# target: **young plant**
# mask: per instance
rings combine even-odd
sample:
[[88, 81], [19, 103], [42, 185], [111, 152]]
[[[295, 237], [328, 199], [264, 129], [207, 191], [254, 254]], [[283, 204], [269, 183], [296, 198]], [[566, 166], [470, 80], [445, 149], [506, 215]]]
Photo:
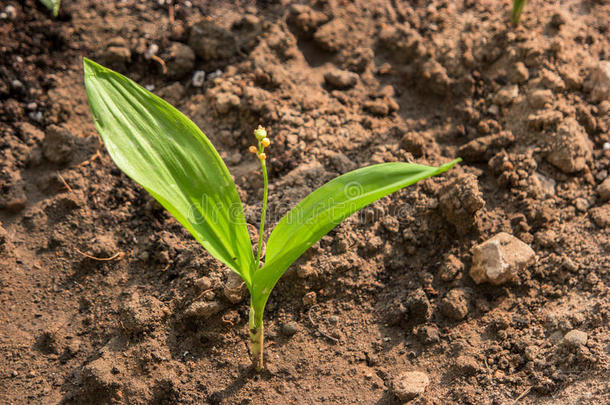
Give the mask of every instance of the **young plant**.
[[180, 222], [208, 252], [242, 277], [250, 293], [249, 325], [252, 361], [257, 369], [263, 368], [263, 315], [266, 303], [275, 285], [289, 266], [309, 248], [348, 216], [383, 197], [420, 180], [443, 173], [451, 168], [460, 158], [439, 167], [432, 167], [408, 163], [384, 163], [358, 169], [335, 178], [307, 196], [282, 218], [272, 231], [267, 242], [263, 266], [261, 261], [268, 190], [268, 182], [265, 150], [271, 143], [264, 128], [260, 127], [254, 131], [257, 142], [250, 150], [256, 154], [260, 162], [264, 180], [264, 194], [258, 241], [255, 258], [249, 236], [242, 206], [236, 187], [226, 166], [206, 136], [185, 116], [169, 104], [127, 78], [87, 59], [84, 59], [84, 75], [87, 94], [95, 125], [102, 137], [110, 156], [127, 175], [142, 186]]
[[60, 1], [62, 0], [39, 0], [41, 3], [51, 11], [54, 17], [57, 17], [59, 11], [60, 5]]
[[520, 22], [521, 15], [525, 6], [527, 2], [527, 0], [513, 0], [513, 4], [511, 20], [513, 25], [517, 26]]

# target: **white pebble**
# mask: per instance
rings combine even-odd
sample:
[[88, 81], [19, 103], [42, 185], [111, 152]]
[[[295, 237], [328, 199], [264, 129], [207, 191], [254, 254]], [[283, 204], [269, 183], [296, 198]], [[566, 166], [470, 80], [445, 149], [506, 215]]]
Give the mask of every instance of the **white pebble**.
[[159, 50], [159, 46], [158, 45], [153, 43], [149, 46], [144, 55], [145, 59], [150, 59], [157, 54]]
[[603, 145], [603, 150], [606, 151], [610, 150], [610, 142], [605, 142]]
[[218, 69], [217, 70], [210, 74], [209, 75], [209, 80], [212, 80], [216, 78], [221, 76], [223, 74], [222, 70]]
[[149, 85], [145, 85], [145, 88], [149, 91], [153, 91], [155, 89], [155, 85], [153, 84], [147, 84]]
[[192, 80], [192, 85], [195, 87], [202, 87], [205, 80], [205, 71], [201, 70], [197, 70], [199, 71], [195, 71]]
[[5, 12], [8, 18], [12, 20], [16, 18], [17, 14], [16, 8], [13, 6], [12, 5], [8, 5], [5, 9], [4, 13]]
[[42, 122], [43, 120], [43, 116], [42, 112], [38, 111], [33, 111], [28, 114], [29, 118], [36, 122]]

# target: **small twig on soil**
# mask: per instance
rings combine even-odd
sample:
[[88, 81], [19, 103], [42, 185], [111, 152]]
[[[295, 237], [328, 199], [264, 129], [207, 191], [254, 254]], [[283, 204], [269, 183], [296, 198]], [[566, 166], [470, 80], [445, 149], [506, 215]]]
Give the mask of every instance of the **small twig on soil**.
[[62, 182], [66, 188], [69, 192], [73, 192], [73, 190], [66, 181], [63, 177], [58, 171], [57, 174], [59, 178]]
[[205, 294], [210, 291], [213, 291], [213, 288], [209, 288], [211, 289], [208, 289], [200, 293], [193, 301], [197, 301], [198, 300]]
[[93, 161], [98, 158], [101, 158], [100, 150], [98, 150], [92, 157], [87, 160], [84, 161], [77, 166], [78, 167], [80, 167], [85, 166], [89, 164]]
[[118, 260], [122, 259], [124, 255], [124, 252], [120, 251], [113, 255], [113, 256], [106, 258], [100, 258], [92, 256], [83, 252], [78, 249], [76, 249], [77, 252], [84, 256], [93, 260], [102, 261], [109, 261], [117, 259]]
[[170, 2], [168, 11], [169, 15], [169, 20], [170, 24], [174, 24], [175, 19], [174, 14], [174, 5], [171, 3]]
[[512, 405], [515, 405], [522, 399], [531, 391], [532, 387], [533, 386], [530, 386], [524, 390], [512, 403]]
[[310, 322], [316, 329], [321, 335], [336, 343], [340, 342], [339, 341], [338, 339], [331, 336], [327, 334], [321, 330], [316, 322], [314, 322], [311, 316], [311, 311], [315, 308], [319, 306], [320, 305], [313, 305], [308, 311], [308, 317]]
[[164, 75], [167, 74], [167, 68], [165, 62], [160, 57], [156, 55], [152, 55], [151, 58], [160, 64], [162, 68], [162, 72]]

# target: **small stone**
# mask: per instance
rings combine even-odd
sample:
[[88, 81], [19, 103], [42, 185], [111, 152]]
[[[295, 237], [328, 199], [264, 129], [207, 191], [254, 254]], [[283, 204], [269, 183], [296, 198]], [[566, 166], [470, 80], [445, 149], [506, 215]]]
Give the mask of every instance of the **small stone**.
[[572, 347], [577, 347], [582, 346], [586, 344], [588, 339], [588, 333], [575, 329], [568, 332], [563, 338], [562, 342], [566, 345]]
[[529, 72], [527, 68], [523, 62], [516, 62], [511, 68], [509, 72], [509, 79], [511, 83], [516, 84], [520, 84], [526, 82], [529, 78]]
[[284, 323], [281, 328], [281, 333], [286, 336], [289, 337], [293, 336], [298, 330], [298, 325], [297, 323], [293, 321], [289, 321], [289, 322]]
[[59, 164], [64, 164], [70, 161], [72, 155], [74, 144], [74, 137], [66, 128], [55, 125], [50, 125], [46, 131], [42, 146], [42, 151], [45, 158], [54, 163]]
[[390, 108], [388, 104], [382, 99], [377, 99], [375, 100], [369, 100], [363, 104], [363, 109], [373, 115], [382, 117], [387, 116], [390, 112]]
[[208, 277], [203, 276], [193, 281], [195, 286], [199, 292], [203, 292], [212, 288], [212, 280]]
[[606, 201], [610, 200], [610, 176], [609, 176], [597, 187], [597, 191], [599, 195], [602, 202], [606, 202]]
[[465, 235], [471, 230], [475, 223], [475, 214], [486, 205], [479, 188], [478, 181], [475, 175], [468, 174], [468, 175], [459, 176], [443, 188], [439, 201], [440, 211], [447, 221], [454, 225], [459, 235]]
[[455, 366], [458, 371], [463, 375], [469, 376], [473, 375], [477, 373], [481, 370], [481, 365], [479, 361], [474, 357], [470, 355], [459, 355], [455, 361]]
[[518, 97], [519, 93], [519, 89], [517, 85], [510, 85], [503, 87], [499, 90], [494, 98], [494, 104], [501, 106], [507, 105], [511, 103]]
[[152, 45], [151, 43], [144, 54], [144, 58], [148, 60], [150, 59], [157, 54], [159, 50], [159, 46], [158, 45], [153, 43]]
[[428, 375], [426, 373], [417, 371], [413, 371], [404, 373], [393, 379], [391, 386], [394, 394], [399, 400], [406, 401], [411, 400], [424, 393], [430, 382]]
[[194, 72], [192, 79], [192, 83], [193, 87], [202, 87], [204, 83], [205, 79], [205, 71], [201, 70], [198, 70]]
[[217, 95], [216, 100], [216, 110], [221, 114], [226, 114], [232, 109], [240, 105], [240, 99], [237, 95], [230, 93], [226, 93], [224, 92]]
[[179, 102], [184, 98], [185, 90], [180, 82], [177, 81], [169, 85], [160, 89], [157, 93], [158, 96], [169, 102], [173, 104], [177, 104]]
[[586, 212], [589, 207], [589, 202], [584, 198], [578, 198], [574, 200], [574, 205], [577, 210], [581, 212]]
[[189, 37], [188, 44], [198, 57], [205, 61], [217, 61], [229, 58], [237, 52], [237, 44], [234, 35], [230, 32], [221, 27], [217, 26], [213, 21], [203, 20], [192, 27]]
[[247, 288], [245, 283], [239, 275], [233, 271], [229, 271], [227, 276], [227, 280], [224, 285], [223, 290], [224, 295], [231, 303], [236, 304], [242, 301], [245, 297], [247, 293]]
[[16, 8], [12, 5], [7, 5], [4, 11], [8, 19], [13, 20], [17, 17], [17, 12]]
[[528, 101], [530, 105], [533, 108], [537, 110], [547, 107], [552, 103], [553, 99], [553, 94], [551, 90], [545, 89], [538, 89], [531, 92], [528, 96]]
[[352, 72], [338, 69], [333, 69], [325, 74], [324, 77], [326, 83], [329, 87], [341, 90], [345, 90], [351, 88], [355, 86], [358, 80], [358, 75]]
[[605, 228], [610, 226], [610, 204], [605, 204], [605, 205], [598, 207], [593, 208], [589, 210], [589, 214], [594, 223], [601, 228]]
[[441, 302], [440, 309], [443, 315], [451, 319], [456, 320], [461, 320], [465, 318], [468, 313], [468, 303], [465, 291], [461, 289], [453, 289], [447, 293]]
[[406, 132], [400, 142], [400, 146], [405, 150], [410, 153], [417, 158], [422, 157], [426, 149], [426, 138], [420, 134], [416, 132]]
[[590, 68], [588, 79], [584, 82], [584, 90], [590, 93], [590, 97], [593, 102], [601, 102], [610, 99], [610, 61], [600, 61], [594, 66]]
[[432, 315], [432, 307], [424, 291], [421, 288], [416, 290], [409, 295], [407, 299], [406, 306], [408, 310], [408, 318], [417, 324], [423, 323], [429, 320]]
[[218, 301], [214, 301], [206, 302], [198, 301], [191, 304], [185, 311], [185, 316], [190, 317], [200, 318], [207, 319], [219, 312], [224, 308]]
[[175, 42], [170, 45], [166, 58], [167, 73], [170, 78], [179, 79], [185, 76], [193, 70], [195, 61], [195, 52], [188, 46], [179, 42]]
[[499, 285], [513, 279], [517, 274], [535, 261], [535, 253], [529, 246], [513, 236], [507, 233], [501, 232], [488, 240], [472, 248], [473, 263], [469, 273], [477, 285], [484, 282], [489, 282], [495, 285]]
[[592, 157], [592, 145], [585, 130], [575, 119], [568, 117], [562, 121], [557, 130], [557, 133], [553, 134], [548, 140], [550, 149], [544, 158], [549, 162], [561, 170], [565, 173], [572, 173], [580, 171], [587, 167], [587, 163], [591, 161]]

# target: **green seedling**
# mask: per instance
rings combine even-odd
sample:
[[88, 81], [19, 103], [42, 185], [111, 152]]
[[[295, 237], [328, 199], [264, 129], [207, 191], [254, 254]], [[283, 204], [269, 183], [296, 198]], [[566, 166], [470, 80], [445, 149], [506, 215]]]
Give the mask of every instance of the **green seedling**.
[[513, 4], [511, 20], [513, 25], [517, 26], [520, 22], [521, 15], [525, 6], [527, 2], [527, 0], [513, 0]]
[[209, 140], [194, 123], [172, 106], [127, 78], [92, 61], [84, 58], [84, 79], [89, 103], [96, 126], [110, 155], [120, 169], [142, 186], [182, 224], [209, 253], [241, 276], [250, 293], [249, 329], [252, 361], [257, 369], [263, 368], [263, 315], [266, 303], [276, 283], [293, 262], [315, 243], [351, 214], [389, 194], [423, 179], [443, 173], [457, 163], [460, 158], [438, 167], [399, 162], [379, 164], [358, 169], [335, 178], [307, 196], [282, 218], [270, 234], [263, 258], [262, 251], [268, 192], [267, 161], [266, 149], [271, 143], [265, 129], [260, 127], [254, 131], [257, 145], [250, 148], [260, 161], [264, 182], [264, 193], [256, 256], [249, 237], [243, 209], [236, 187], [225, 164]]
[[39, 0], [41, 3], [51, 11], [54, 17], [57, 17], [59, 11], [60, 5], [60, 1], [62, 0]]

